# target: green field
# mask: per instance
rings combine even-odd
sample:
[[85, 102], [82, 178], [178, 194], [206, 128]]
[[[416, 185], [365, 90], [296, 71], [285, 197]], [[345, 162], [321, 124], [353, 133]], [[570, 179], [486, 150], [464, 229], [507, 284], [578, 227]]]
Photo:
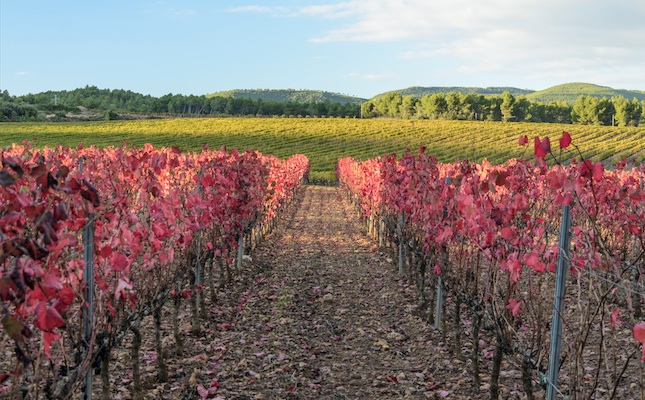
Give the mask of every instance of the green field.
[[500, 163], [512, 157], [532, 157], [532, 139], [527, 147], [518, 147], [517, 142], [519, 135], [538, 136], [551, 136], [554, 149], [563, 130], [570, 131], [573, 141], [586, 157], [611, 163], [626, 158], [641, 164], [645, 159], [645, 127], [635, 128], [527, 123], [427, 120], [410, 121], [403, 120], [321, 119], [299, 118], [235, 118], [205, 119], [174, 119], [65, 123], [0, 123], [0, 145], [5, 146], [36, 137], [36, 146], [51, 146], [60, 145], [75, 147], [81, 142], [88, 146], [119, 146], [126, 142], [137, 147], [147, 142], [157, 146], [178, 146], [183, 150], [199, 150], [204, 143], [216, 149], [223, 145], [229, 148], [252, 149], [284, 158], [297, 153], [307, 154], [311, 161], [312, 179], [333, 179], [333, 174], [338, 158], [349, 156], [362, 160], [394, 152], [401, 153], [408, 147], [416, 151], [419, 145], [426, 146], [427, 152], [443, 162], [452, 162], [455, 158], [479, 161], [486, 158], [493, 163]]

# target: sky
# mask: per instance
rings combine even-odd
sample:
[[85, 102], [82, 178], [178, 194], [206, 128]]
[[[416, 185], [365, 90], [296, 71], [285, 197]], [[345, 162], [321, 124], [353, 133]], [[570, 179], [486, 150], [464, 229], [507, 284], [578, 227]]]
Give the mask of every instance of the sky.
[[167, 93], [200, 95], [229, 89], [304, 89], [323, 90], [367, 98], [383, 92], [413, 86], [507, 86], [537, 90], [568, 82], [586, 82], [620, 89], [645, 90], [645, 0], [347, 0], [174, 0], [156, 1], [124, 0], [96, 1], [0, 0], [0, 88], [15, 96], [52, 90], [71, 90], [89, 85], [105, 89], [124, 89], [159, 97]]

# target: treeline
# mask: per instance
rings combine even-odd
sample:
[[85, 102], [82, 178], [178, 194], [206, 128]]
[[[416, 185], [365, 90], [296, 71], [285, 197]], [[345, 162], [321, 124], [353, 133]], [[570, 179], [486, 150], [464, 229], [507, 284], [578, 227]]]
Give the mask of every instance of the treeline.
[[100, 89], [95, 86], [86, 87], [69, 91], [51, 91], [20, 96], [11, 96], [6, 90], [1, 93], [0, 102], [0, 121], [28, 121], [44, 119], [46, 115], [53, 115], [63, 119], [67, 113], [79, 113], [79, 106], [98, 112], [108, 118], [118, 118], [118, 113], [127, 113], [153, 115], [165, 115], [181, 117], [204, 116], [253, 116], [352, 117], [360, 117], [360, 105], [327, 101], [310, 103], [292, 102], [266, 101], [258, 99], [223, 97], [211, 97], [191, 95], [168, 94], [160, 97], [145, 95], [127, 90], [118, 90]]
[[405, 97], [398, 93], [390, 93], [363, 103], [361, 107], [362, 117], [367, 118], [376, 118], [381, 117], [411, 119], [482, 120], [512, 122], [541, 122], [575, 124], [637, 126], [645, 123], [645, 101], [640, 102], [636, 99], [629, 100], [622, 96], [601, 99], [591, 96], [579, 96], [572, 106], [566, 102], [553, 102], [546, 104], [530, 101], [524, 96], [516, 97], [506, 91], [500, 96], [489, 96], [449, 92], [451, 93], [439, 93], [417, 97], [409, 95]]

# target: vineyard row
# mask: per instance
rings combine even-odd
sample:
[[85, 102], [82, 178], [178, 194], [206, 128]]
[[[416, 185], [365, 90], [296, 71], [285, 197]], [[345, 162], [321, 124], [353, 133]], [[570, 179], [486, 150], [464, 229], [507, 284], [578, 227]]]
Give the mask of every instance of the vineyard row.
[[[607, 171], [602, 163], [585, 160], [566, 131], [552, 150], [549, 137], [531, 140], [535, 161], [512, 159], [501, 165], [467, 162], [441, 163], [420, 148], [418, 154], [407, 152], [397, 159], [396, 154], [360, 162], [347, 157], [338, 161], [337, 173], [340, 184], [360, 211], [370, 232], [378, 236], [382, 245], [395, 244], [399, 252], [401, 270], [416, 287], [420, 313], [449, 336], [452, 351], [460, 358], [464, 357], [462, 345], [465, 336], [470, 339], [467, 353], [474, 387], [479, 388], [486, 381], [492, 398], [498, 398], [500, 374], [503, 362], [518, 366], [523, 394], [531, 400], [545, 386], [556, 385], [559, 392], [576, 399], [598, 396], [636, 398], [645, 396], [645, 325], [642, 321], [645, 289], [645, 165], [628, 168], [623, 162]], [[546, 382], [556, 265], [561, 249], [559, 245], [561, 211], [565, 205], [571, 208], [571, 232], [565, 307], [559, 316], [564, 322], [559, 382]], [[521, 136], [518, 145], [527, 146], [529, 137]], [[441, 314], [450, 316], [450, 321], [441, 321]], [[434, 288], [446, 297], [433, 295]], [[552, 159], [554, 166], [549, 167], [546, 159]]]
[[[0, 177], [0, 315], [3, 333], [0, 348], [2, 354], [15, 354], [13, 360], [4, 359], [0, 365], [0, 394], [22, 393], [31, 398], [67, 398], [81, 387], [88, 371], [98, 365], [107, 375], [110, 352], [130, 330], [134, 335], [134, 349], [140, 341], [139, 325], [145, 315], [154, 315], [159, 355], [157, 359], [160, 380], [167, 376], [159, 339], [161, 307], [171, 298], [177, 307], [182, 298], [191, 298], [194, 314], [193, 331], [199, 331], [199, 304], [205, 282], [214, 277], [217, 266], [222, 283], [236, 271], [232, 261], [245, 237], [254, 241], [271, 227], [308, 173], [309, 161], [305, 156], [296, 155], [284, 160], [251, 151], [211, 151], [204, 147], [201, 152], [183, 153], [176, 148], [155, 148], [148, 144], [138, 148], [33, 148], [28, 142], [2, 150]], [[135, 398], [142, 396], [137, 384], [138, 374], [137, 355], [133, 360]], [[173, 324], [177, 347], [182, 346], [175, 313]], [[109, 399], [109, 377], [103, 376], [103, 397]], [[91, 392], [91, 379], [86, 385], [85, 393]], [[86, 273], [90, 263], [95, 273]]]

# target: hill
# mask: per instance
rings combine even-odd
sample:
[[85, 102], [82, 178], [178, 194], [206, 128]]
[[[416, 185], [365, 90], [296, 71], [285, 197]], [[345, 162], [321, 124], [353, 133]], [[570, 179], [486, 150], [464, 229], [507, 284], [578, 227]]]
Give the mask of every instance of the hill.
[[452, 92], [469, 94], [492, 95], [500, 95], [504, 92], [507, 91], [515, 96], [526, 95], [534, 92], [533, 90], [514, 88], [516, 87], [485, 87], [487, 88], [477, 87], [426, 87], [415, 86], [402, 89], [394, 90], [375, 95], [372, 100], [391, 93], [398, 93], [404, 96], [412, 95], [414, 97], [421, 97], [438, 93], [447, 93]]
[[255, 100], [286, 102], [313, 103], [328, 101], [332, 103], [351, 104], [360, 104], [367, 100], [364, 99], [342, 94], [317, 90], [272, 89], [235, 89], [237, 90], [222, 91], [209, 94], [205, 97], [217, 97], [249, 98]]
[[554, 86], [544, 90], [534, 92], [525, 96], [530, 100], [544, 103], [548, 103], [556, 101], [565, 101], [572, 105], [578, 97], [582, 95], [591, 96], [599, 98], [610, 98], [616, 96], [623, 96], [629, 100], [635, 97], [640, 101], [645, 100], [645, 92], [643, 91], [616, 89], [609, 87], [586, 83], [574, 82], [576, 83], [568, 83]]

